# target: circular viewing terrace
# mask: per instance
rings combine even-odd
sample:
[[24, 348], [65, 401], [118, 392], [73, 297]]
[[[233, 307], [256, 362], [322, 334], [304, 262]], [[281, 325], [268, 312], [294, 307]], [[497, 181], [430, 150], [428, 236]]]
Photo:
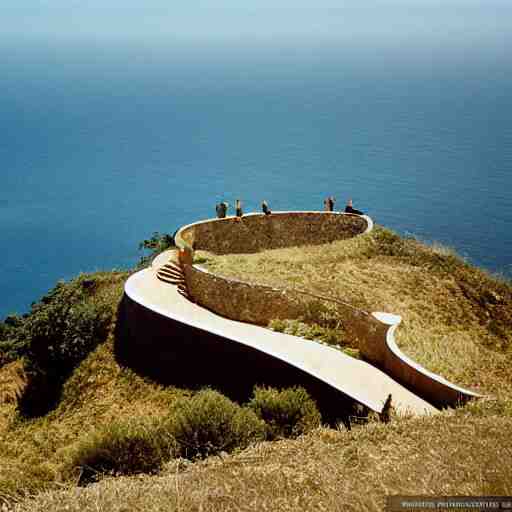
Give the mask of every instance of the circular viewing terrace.
[[350, 238], [371, 230], [373, 226], [372, 220], [366, 216], [329, 212], [275, 212], [270, 215], [254, 214], [245, 215], [241, 218], [231, 217], [202, 221], [183, 227], [176, 233], [175, 238], [176, 245], [181, 248], [189, 247], [195, 250], [203, 250], [218, 254], [241, 253], [251, 253], [260, 251], [294, 246], [313, 245], [319, 245]]
[[[166, 271], [163, 267], [141, 271], [130, 278], [125, 287], [127, 296], [137, 307], [131, 306], [134, 333], [142, 340], [143, 325], [149, 317], [141, 312], [140, 306], [173, 321], [170, 331], [160, 322], [159, 333], [153, 330], [154, 336], [171, 339], [184, 326], [192, 327], [192, 337], [181, 341], [188, 351], [203, 350], [206, 358], [214, 358], [223, 353], [233, 354], [240, 348], [247, 373], [257, 354], [267, 357], [265, 365], [271, 368], [273, 359], [306, 374], [317, 382], [321, 382], [377, 412], [381, 411], [388, 397], [392, 395], [394, 408], [402, 413], [431, 414], [436, 411], [435, 407], [453, 406], [480, 395], [455, 385], [415, 363], [399, 350], [394, 340], [394, 332], [401, 320], [397, 315], [362, 311], [334, 297], [320, 297], [306, 291], [281, 289], [218, 276], [193, 263], [194, 250], [202, 250], [217, 254], [253, 253], [265, 250], [308, 245], [321, 245], [366, 234], [374, 228], [370, 217], [342, 213], [305, 211], [301, 212], [275, 212], [270, 215], [254, 214], [201, 221], [182, 227], [174, 236], [179, 252], [177, 262]], [[310, 300], [334, 301], [342, 322], [352, 339], [357, 342], [364, 361], [352, 358], [330, 347], [260, 327], [277, 318], [298, 318]], [[175, 283], [181, 294], [174, 293], [170, 287], [157, 280], [160, 271], [160, 277], [170, 276], [167, 283]], [[166, 350], [177, 350], [175, 340], [170, 343], [165, 342]], [[236, 362], [231, 368], [242, 371]], [[194, 350], [194, 336], [199, 342]], [[157, 318], [153, 316], [152, 324], [156, 326]]]

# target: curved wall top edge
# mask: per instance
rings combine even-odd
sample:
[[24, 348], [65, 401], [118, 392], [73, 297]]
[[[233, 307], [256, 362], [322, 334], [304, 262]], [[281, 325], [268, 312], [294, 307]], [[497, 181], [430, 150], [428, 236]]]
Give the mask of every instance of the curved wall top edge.
[[[273, 211], [269, 218], [287, 217], [285, 216], [296, 217], [305, 216], [315, 214], [321, 216], [336, 216], [359, 219], [363, 219], [367, 227], [356, 235], [364, 234], [370, 232], [373, 228], [374, 224], [372, 219], [365, 215], [358, 215], [342, 212], [330, 212], [314, 210], [308, 211], [306, 210], [302, 211]], [[205, 219], [181, 227], [175, 234], [175, 244], [180, 249], [192, 248], [190, 243], [186, 239], [188, 233], [196, 227], [219, 222], [233, 221], [238, 218], [235, 216], [229, 216], [222, 219], [216, 218]], [[242, 219], [247, 217], [250, 218], [258, 217], [265, 218], [265, 214], [257, 212], [250, 212], [243, 215]], [[305, 240], [302, 245], [299, 241], [289, 246], [307, 245]]]
[[430, 371], [409, 357], [401, 351], [396, 342], [394, 334], [398, 326], [402, 320], [401, 316], [397, 315], [380, 312], [373, 312], [372, 315], [373, 316], [384, 324], [390, 326], [386, 334], [386, 345], [393, 354], [403, 362], [414, 370], [437, 382], [454, 390], [462, 394], [472, 397], [481, 397], [485, 396], [470, 390], [459, 386], [451, 382], [439, 375]]
[[[396, 360], [398, 364], [408, 367], [408, 372], [423, 377], [425, 384], [430, 380], [433, 385], [444, 387], [452, 392], [452, 397], [456, 393], [467, 398], [485, 396], [453, 384], [442, 377], [428, 370], [404, 354], [399, 348], [395, 341], [394, 332], [402, 320], [399, 315], [379, 312], [375, 312], [370, 315], [382, 325], [382, 340], [376, 344], [383, 348], [379, 348], [375, 345], [376, 353], [381, 355], [377, 359], [385, 358], [382, 362]], [[276, 211], [272, 213], [273, 218], [289, 215], [296, 217], [314, 214], [325, 215], [335, 215], [356, 217], [364, 219], [367, 227], [352, 236], [356, 236], [370, 232], [373, 228], [374, 224], [372, 219], [365, 215], [361, 216], [339, 212], [311, 211]], [[196, 226], [228, 221], [232, 222], [236, 217], [230, 216], [223, 219], [214, 218], [198, 221], [181, 227], [175, 234], [175, 244], [180, 249], [193, 249], [190, 242], [186, 238], [186, 234]], [[215, 334], [226, 337], [222, 332], [217, 332], [213, 329], [201, 327], [201, 322], [196, 322], [177, 317], [159, 309], [146, 304], [143, 300], [141, 303], [155, 312], [200, 329], [206, 329]], [[131, 278], [126, 282], [125, 290], [132, 299], [140, 302], [140, 298], [130, 296], [134, 293], [129, 284]], [[245, 217], [265, 217], [263, 213], [254, 212], [243, 215]], [[294, 366], [323, 380], [321, 376], [314, 375], [311, 371], [299, 365]], [[284, 357], [269, 351], [268, 354], [286, 361]], [[377, 410], [362, 399], [355, 398], [372, 409]], [[232, 339], [237, 342], [253, 346], [240, 340]], [[393, 368], [390, 374], [392, 378], [395, 373]], [[204, 268], [197, 269], [206, 272]], [[301, 245], [300, 243], [289, 245]]]
[[[206, 330], [211, 333], [218, 336], [264, 352], [271, 356], [281, 360], [309, 374], [336, 389], [338, 389], [337, 385], [324, 377], [320, 373], [297, 362], [291, 362], [282, 355], [267, 347], [264, 349], [241, 339], [227, 334], [220, 329], [211, 326], [205, 327], [201, 322], [189, 317], [180, 315], [170, 310], [162, 308], [150, 302], [142, 295], [137, 292], [136, 287], [136, 280], [141, 279], [147, 268], [130, 276], [125, 283], [124, 291], [129, 298], [144, 307], [162, 316], [200, 330]], [[375, 412], [380, 413], [382, 409], [383, 404], [373, 401], [365, 396], [351, 392], [350, 396], [359, 402]], [[332, 354], [335, 353], [337, 357], [342, 357], [351, 359], [351, 357], [333, 348], [323, 345], [319, 345], [324, 352]], [[277, 335], [282, 335], [282, 333], [274, 333]]]

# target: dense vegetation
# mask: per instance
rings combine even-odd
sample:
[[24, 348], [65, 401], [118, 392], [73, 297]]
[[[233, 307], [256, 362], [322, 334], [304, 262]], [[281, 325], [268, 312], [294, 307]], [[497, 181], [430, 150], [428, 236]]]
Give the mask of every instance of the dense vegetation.
[[[475, 268], [440, 246], [426, 246], [412, 239], [404, 239], [379, 227], [371, 234], [326, 246], [270, 251], [253, 255], [198, 255], [216, 272], [274, 285], [301, 288], [346, 299], [366, 310], [384, 310], [401, 314], [404, 320], [397, 333], [402, 348], [425, 365], [459, 383], [475, 386], [495, 396], [429, 418], [393, 418], [389, 424], [355, 418], [351, 429], [321, 427], [321, 412], [302, 388], [284, 389], [256, 388], [248, 403], [236, 403], [212, 389], [194, 390], [158, 385], [122, 365], [116, 357], [117, 311], [128, 272], [94, 273], [59, 284], [23, 317], [11, 316], [0, 324], [0, 505], [22, 511], [71, 510], [81, 511], [162, 510], [381, 510], [385, 494], [512, 494], [512, 372], [512, 285]], [[334, 344], [357, 355], [357, 350], [330, 306], [317, 305], [303, 318], [272, 323], [272, 328]], [[169, 241], [156, 234], [149, 250], [160, 251]]]
[[167, 233], [154, 232], [151, 238], [143, 240], [139, 245], [139, 250], [145, 250], [145, 255], [140, 258], [139, 266], [144, 266], [150, 263], [153, 258], [164, 251], [175, 246], [174, 240], [174, 236]]

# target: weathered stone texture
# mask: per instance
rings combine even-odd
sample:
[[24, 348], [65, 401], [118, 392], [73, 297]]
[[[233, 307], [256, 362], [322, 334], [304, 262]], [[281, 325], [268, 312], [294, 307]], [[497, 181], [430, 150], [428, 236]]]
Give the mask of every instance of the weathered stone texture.
[[285, 290], [233, 280], [215, 275], [190, 266], [185, 266], [185, 273], [188, 291], [193, 300], [202, 306], [220, 315], [230, 319], [262, 325], [267, 325], [271, 319], [278, 318], [282, 319], [299, 317], [304, 311], [304, 303]]
[[[317, 245], [353, 237], [364, 232], [367, 227], [367, 220], [358, 216], [312, 212], [285, 212], [269, 215], [250, 215], [239, 220], [232, 217], [198, 223], [182, 230], [176, 244], [219, 254], [236, 253], [252, 253], [262, 250], [305, 245]], [[300, 318], [306, 311], [311, 301], [326, 300], [297, 290], [276, 288], [220, 277], [182, 261], [189, 295], [200, 305], [226, 318], [267, 326], [270, 320]], [[390, 326], [366, 312], [332, 298], [331, 303], [336, 303], [336, 309], [345, 330], [357, 345], [363, 358], [380, 368], [403, 385], [438, 407], [453, 405], [465, 401], [473, 395], [451, 384], [414, 363], [409, 361], [396, 348], [396, 353], [390, 348], [387, 338]]]
[[240, 253], [254, 253], [262, 250], [305, 245], [318, 245], [349, 238], [364, 232], [367, 227], [367, 222], [363, 217], [331, 213], [309, 212], [292, 212], [267, 215], [247, 215], [240, 220], [232, 217], [204, 222], [195, 224], [181, 231], [180, 235], [183, 240], [197, 250], [205, 250], [217, 254]]
[[[299, 318], [307, 312], [308, 306], [312, 303], [324, 302], [334, 304], [328, 298], [324, 299], [294, 289], [277, 289], [269, 286], [250, 283], [215, 275], [198, 268], [188, 265], [184, 267], [188, 292], [196, 303], [220, 315], [230, 319], [262, 325], [267, 325], [273, 319], [294, 319]], [[387, 327], [367, 313], [335, 299], [333, 299], [344, 328], [356, 343], [368, 347], [369, 351], [379, 345], [375, 340], [382, 337]]]

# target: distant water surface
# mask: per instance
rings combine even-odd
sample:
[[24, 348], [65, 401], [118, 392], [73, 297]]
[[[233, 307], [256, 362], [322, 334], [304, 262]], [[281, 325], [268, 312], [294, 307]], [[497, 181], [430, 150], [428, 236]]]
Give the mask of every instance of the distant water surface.
[[341, 209], [348, 196], [379, 223], [404, 233], [448, 244], [477, 265], [512, 276], [512, 185], [512, 67], [500, 41], [479, 49], [457, 49], [351, 47], [341, 43], [245, 47], [167, 45], [157, 46], [76, 44], [68, 45], [1, 42], [0, 47], [0, 133], [1, 186], [0, 191], [0, 318], [12, 312], [23, 312], [59, 279], [68, 279], [80, 272], [131, 267], [139, 259], [138, 243], [155, 231], [172, 232], [180, 225], [213, 215], [215, 202], [242, 198], [245, 210], [258, 209], [263, 198], [275, 209], [321, 209], [324, 196], [334, 194]]

